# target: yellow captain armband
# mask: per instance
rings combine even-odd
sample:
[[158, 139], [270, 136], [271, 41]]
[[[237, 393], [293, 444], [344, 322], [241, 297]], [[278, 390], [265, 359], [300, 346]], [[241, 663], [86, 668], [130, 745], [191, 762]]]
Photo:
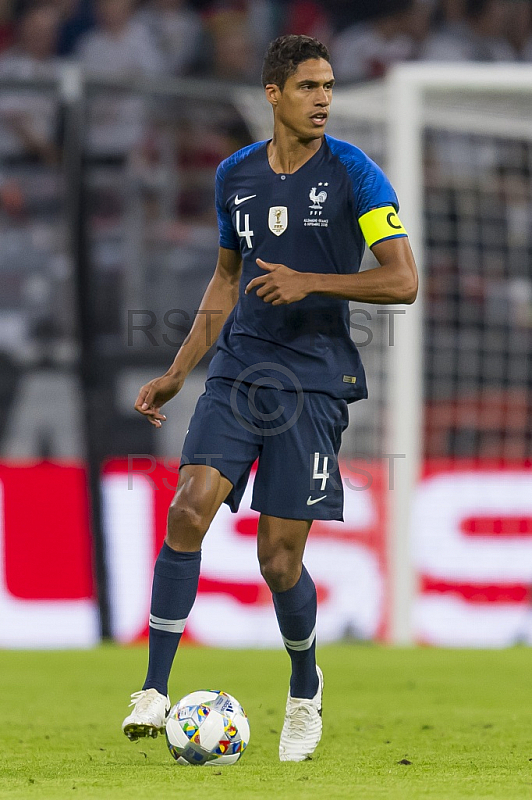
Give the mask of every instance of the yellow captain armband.
[[373, 209], [361, 216], [358, 221], [366, 243], [370, 247], [385, 239], [400, 236], [406, 236], [407, 233], [399, 219], [394, 206], [385, 206]]

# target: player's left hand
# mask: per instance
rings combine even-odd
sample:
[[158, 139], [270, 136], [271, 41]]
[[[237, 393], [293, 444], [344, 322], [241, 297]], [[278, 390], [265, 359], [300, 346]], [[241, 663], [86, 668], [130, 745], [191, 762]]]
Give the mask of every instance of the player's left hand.
[[256, 294], [266, 302], [274, 305], [289, 304], [300, 300], [308, 295], [308, 278], [305, 274], [291, 269], [281, 264], [268, 263], [257, 257], [256, 262], [260, 268], [266, 271], [266, 273], [251, 280], [246, 287], [245, 293], [249, 294], [253, 289], [257, 288]]

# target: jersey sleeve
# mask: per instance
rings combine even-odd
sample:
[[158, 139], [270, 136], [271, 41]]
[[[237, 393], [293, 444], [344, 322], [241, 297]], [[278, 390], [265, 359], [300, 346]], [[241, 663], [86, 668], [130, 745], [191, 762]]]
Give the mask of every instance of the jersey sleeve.
[[357, 176], [358, 180], [354, 187], [357, 218], [366, 242], [369, 248], [380, 242], [389, 239], [406, 237], [407, 233], [399, 219], [398, 215], [399, 205], [397, 196], [390, 182], [380, 167], [367, 157]]
[[380, 167], [370, 159], [366, 157], [365, 163], [362, 164], [354, 182], [355, 195], [355, 199], [357, 210], [357, 218], [359, 218], [371, 210], [380, 206], [392, 206], [397, 213], [399, 206], [397, 196], [390, 182]]
[[344, 166], [349, 177], [356, 218], [366, 242], [369, 247], [387, 239], [405, 237], [407, 234], [397, 215], [399, 205], [396, 194], [388, 179], [380, 167], [361, 150], [353, 145], [326, 135], [326, 139], [331, 151]]
[[224, 199], [224, 182], [226, 170], [225, 162], [222, 162], [218, 167], [216, 174], [215, 187], [215, 201], [219, 232], [219, 243], [221, 247], [233, 250], [239, 250], [239, 240], [233, 226], [232, 219]]

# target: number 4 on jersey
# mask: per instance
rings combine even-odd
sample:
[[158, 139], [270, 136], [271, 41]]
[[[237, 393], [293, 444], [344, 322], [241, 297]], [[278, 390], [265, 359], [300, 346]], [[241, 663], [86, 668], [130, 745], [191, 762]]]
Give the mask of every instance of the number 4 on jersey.
[[252, 237], [254, 236], [254, 232], [249, 228], [250, 222], [250, 216], [248, 213], [244, 214], [244, 230], [241, 229], [241, 214], [240, 210], [236, 210], [236, 230], [239, 236], [246, 239], [247, 246], [252, 250]]

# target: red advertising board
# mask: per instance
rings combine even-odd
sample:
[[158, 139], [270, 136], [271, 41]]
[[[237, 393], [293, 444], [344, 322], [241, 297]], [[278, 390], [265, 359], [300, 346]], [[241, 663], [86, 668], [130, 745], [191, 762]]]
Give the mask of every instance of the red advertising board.
[[90, 646], [98, 641], [99, 624], [94, 594], [85, 470], [80, 464], [19, 463], [0, 465], [0, 647], [77, 647]]
[[[415, 635], [419, 642], [457, 646], [502, 646], [518, 641], [532, 642], [530, 591], [532, 580], [532, 470], [529, 465], [472, 464], [465, 462], [427, 464], [413, 503], [411, 535], [412, 557], [420, 582], [412, 613]], [[85, 474], [82, 464], [0, 464], [0, 647], [84, 647], [98, 642], [98, 619], [94, 591]], [[318, 629], [320, 642], [332, 641], [347, 636], [365, 639], [385, 639], [387, 612], [386, 510], [387, 466], [356, 461], [341, 464], [345, 490], [345, 522], [315, 522], [306, 550], [306, 563], [317, 585], [320, 602]], [[167, 509], [177, 481], [177, 464], [127, 459], [107, 463], [102, 476], [107, 563], [114, 634], [119, 641], [132, 642], [145, 636], [153, 564], [164, 535]], [[187, 637], [209, 645], [270, 647], [281, 644], [269, 593], [258, 571], [255, 540], [258, 514], [250, 509], [251, 481], [237, 515], [223, 505], [204, 542], [199, 596], [187, 624]]]
[[518, 642], [532, 642], [532, 616], [530, 606], [530, 588], [532, 584], [532, 467], [528, 464], [508, 465], [486, 462], [464, 462], [432, 462], [427, 464], [416, 494], [412, 518], [412, 555], [419, 578], [419, 589], [414, 608], [414, 629], [418, 641], [437, 645], [492, 647], [505, 646]]

